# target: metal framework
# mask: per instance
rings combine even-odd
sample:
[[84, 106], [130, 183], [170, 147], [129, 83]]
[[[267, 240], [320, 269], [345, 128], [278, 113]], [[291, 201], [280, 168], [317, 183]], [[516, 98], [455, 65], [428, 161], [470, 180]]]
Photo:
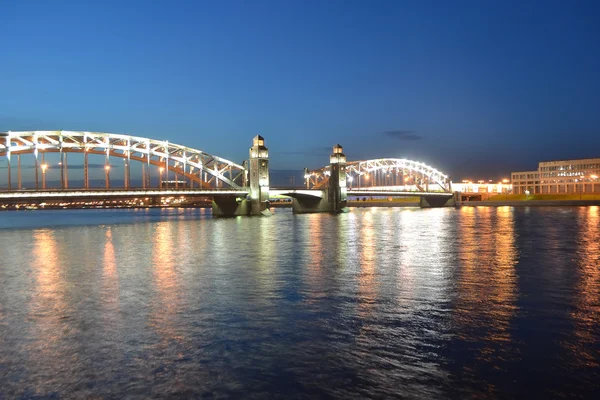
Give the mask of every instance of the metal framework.
[[[45, 165], [43, 161], [45, 153], [60, 153], [61, 189], [68, 189], [68, 176], [67, 153], [84, 153], [84, 173], [85, 189], [89, 189], [88, 154], [105, 155], [105, 163], [107, 190], [109, 186], [110, 156], [125, 159], [124, 183], [126, 188], [130, 188], [130, 161], [142, 162], [143, 188], [150, 186], [150, 165], [156, 165], [162, 172], [166, 172], [166, 181], [168, 181], [169, 171], [186, 178], [204, 188], [221, 188], [224, 184], [233, 189], [243, 189], [248, 174], [243, 166], [217, 156], [192, 148], [163, 141], [121, 134], [68, 131], [27, 131], [0, 133], [0, 156], [6, 156], [8, 164], [8, 186], [11, 191], [11, 157], [17, 157], [19, 188], [21, 190], [21, 164], [20, 155], [25, 154], [34, 154], [35, 160], [36, 190], [38, 185], [39, 169], [45, 175]], [[40, 154], [42, 159], [42, 164], [40, 164]]]
[[[399, 186], [409, 190], [424, 192], [432, 192], [436, 191], [451, 192], [451, 183], [449, 177], [438, 170], [421, 162], [404, 159], [386, 158], [373, 160], [351, 161], [347, 162], [347, 177], [349, 186], [355, 188], [377, 187], [382, 188]], [[313, 171], [306, 171], [305, 178], [307, 188], [321, 188], [325, 186], [328, 180], [329, 166]], [[434, 188], [429, 186], [435, 184]]]

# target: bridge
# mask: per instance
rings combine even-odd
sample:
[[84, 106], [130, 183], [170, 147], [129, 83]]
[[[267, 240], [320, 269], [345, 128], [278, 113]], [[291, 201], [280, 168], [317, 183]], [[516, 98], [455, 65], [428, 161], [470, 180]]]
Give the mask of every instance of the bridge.
[[[347, 196], [402, 196], [419, 197], [422, 208], [455, 205], [449, 178], [439, 171], [420, 162], [402, 159], [385, 159], [347, 162], [341, 145], [334, 146], [329, 165], [314, 171], [305, 170], [306, 188], [271, 188], [269, 182], [269, 152], [261, 136], [255, 137], [249, 150], [249, 159], [240, 164], [200, 150], [164, 141], [121, 134], [71, 131], [36, 131], [14, 132], [0, 132], [0, 159], [4, 157], [6, 168], [6, 190], [0, 190], [0, 203], [31, 202], [39, 203], [54, 200], [133, 199], [144, 198], [148, 204], [158, 204], [157, 198], [192, 197], [210, 197], [214, 216], [253, 215], [268, 215], [270, 196], [286, 196], [292, 198], [294, 212], [346, 212]], [[115, 186], [114, 172], [111, 180], [114, 159], [123, 159], [123, 169], [119, 187]], [[93, 187], [90, 170], [102, 169], [104, 177], [101, 188]], [[83, 181], [75, 188], [69, 178], [69, 170], [83, 170]], [[60, 177], [58, 188], [48, 188], [47, 175], [57, 169]], [[33, 188], [23, 188], [23, 170], [33, 171]], [[136, 169], [140, 172], [142, 182], [134, 183], [131, 178]], [[91, 162], [92, 158], [100, 159], [100, 163]], [[51, 157], [58, 163], [52, 165]]]

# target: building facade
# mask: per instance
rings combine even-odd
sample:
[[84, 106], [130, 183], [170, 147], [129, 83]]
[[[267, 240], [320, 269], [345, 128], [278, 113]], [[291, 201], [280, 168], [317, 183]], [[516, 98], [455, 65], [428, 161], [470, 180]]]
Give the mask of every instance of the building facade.
[[515, 172], [511, 173], [511, 181], [514, 194], [549, 194], [600, 193], [600, 158], [588, 159], [539, 162], [537, 171], [531, 171]]

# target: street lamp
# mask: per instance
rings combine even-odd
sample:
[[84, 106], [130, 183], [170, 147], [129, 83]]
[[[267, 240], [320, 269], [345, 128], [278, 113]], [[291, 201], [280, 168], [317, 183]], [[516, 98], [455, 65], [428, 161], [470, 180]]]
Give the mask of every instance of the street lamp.
[[106, 189], [110, 189], [110, 165], [106, 164], [108, 165], [105, 165], [105, 181], [106, 181], [105, 185]]
[[164, 167], [159, 167], [159, 188], [162, 188], [162, 175], [164, 171]]
[[46, 189], [46, 172], [48, 168], [48, 165], [44, 163], [44, 164], [41, 165], [42, 173], [42, 189]]

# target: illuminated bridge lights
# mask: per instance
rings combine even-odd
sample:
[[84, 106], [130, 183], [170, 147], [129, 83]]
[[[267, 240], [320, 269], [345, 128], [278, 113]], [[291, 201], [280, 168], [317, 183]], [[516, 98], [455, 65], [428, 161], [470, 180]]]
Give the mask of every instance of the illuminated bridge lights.
[[24, 131], [22, 132], [3, 132], [0, 136], [0, 156], [6, 156], [10, 165], [12, 155], [19, 156], [23, 154], [33, 154], [37, 164], [40, 153], [53, 152], [61, 154], [61, 167], [63, 153], [79, 153], [86, 154], [86, 164], [88, 154], [104, 155], [107, 160], [111, 157], [118, 157], [127, 160], [125, 167], [128, 172], [129, 160], [135, 160], [147, 165], [154, 165], [183, 176], [204, 186], [221, 186], [225, 184], [232, 188], [238, 189], [243, 187], [243, 177], [245, 173], [245, 168], [239, 164], [199, 150], [163, 141], [121, 134], [77, 131]]
[[[439, 185], [441, 190], [447, 192], [451, 191], [451, 183], [449, 177], [445, 174], [434, 168], [418, 161], [403, 159], [386, 158], [382, 159], [355, 161], [351, 161], [347, 163], [347, 180], [359, 184], [376, 185], [375, 180], [382, 184], [396, 176], [401, 176], [403, 181], [410, 181], [416, 178], [423, 184], [427, 185], [432, 184]], [[318, 188], [323, 186], [327, 180], [329, 175], [329, 165], [316, 171], [312, 171], [305, 176], [307, 187], [311, 187]], [[431, 187], [416, 189], [422, 192], [431, 192], [436, 190]]]

